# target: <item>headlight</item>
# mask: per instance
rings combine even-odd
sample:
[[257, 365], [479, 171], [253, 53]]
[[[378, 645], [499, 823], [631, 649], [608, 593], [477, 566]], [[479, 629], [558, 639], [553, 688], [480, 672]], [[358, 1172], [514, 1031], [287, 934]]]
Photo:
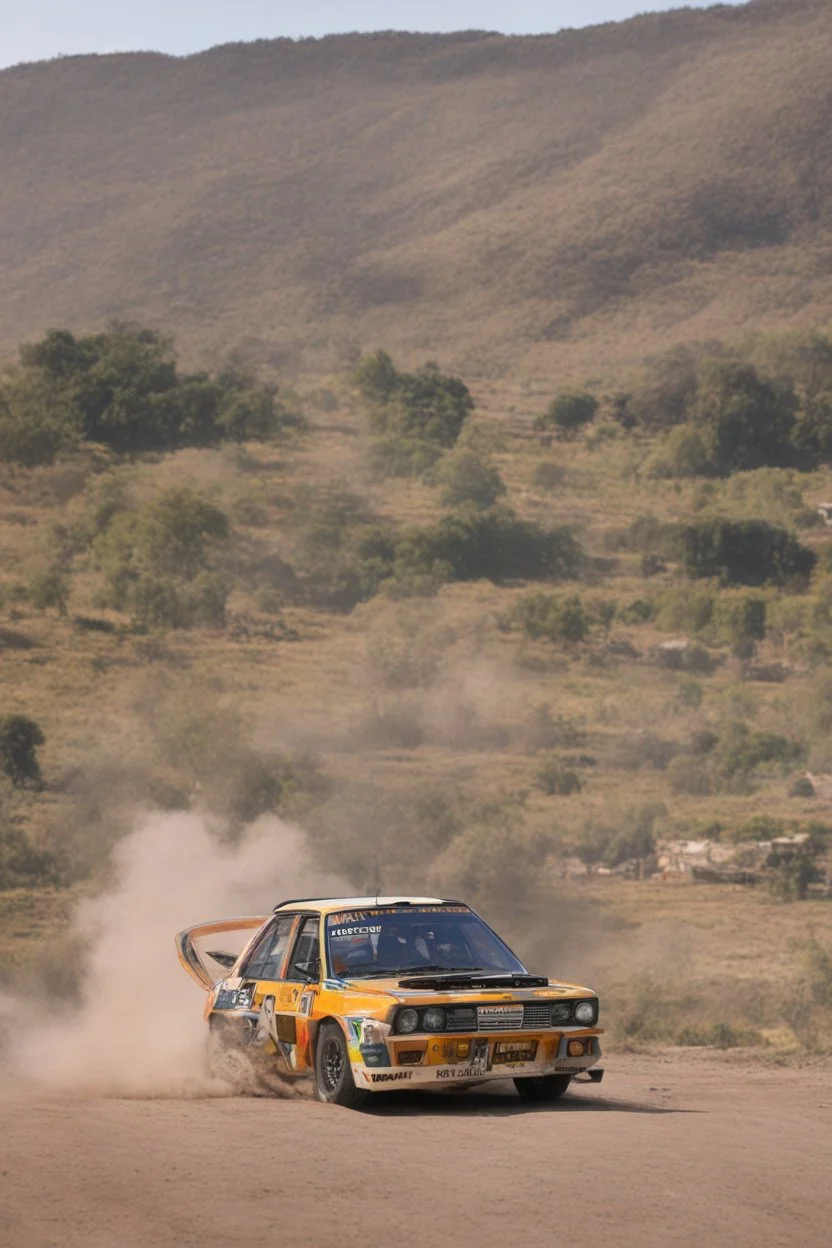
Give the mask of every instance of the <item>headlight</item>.
[[437, 1032], [445, 1029], [446, 1021], [446, 1017], [444, 1009], [436, 1007], [430, 1007], [424, 1011], [423, 1018], [423, 1025], [425, 1030]]
[[419, 1017], [417, 1011], [412, 1009], [404, 1009], [397, 1016], [396, 1024], [398, 1032], [408, 1034], [416, 1031], [419, 1023]]
[[553, 1025], [567, 1024], [572, 1021], [572, 1003], [567, 1001], [562, 1002], [556, 1002], [552, 1007], [552, 1021]]
[[591, 1001], [582, 1001], [575, 1006], [574, 1015], [575, 1021], [582, 1024], [592, 1024], [596, 1018], [596, 1003]]

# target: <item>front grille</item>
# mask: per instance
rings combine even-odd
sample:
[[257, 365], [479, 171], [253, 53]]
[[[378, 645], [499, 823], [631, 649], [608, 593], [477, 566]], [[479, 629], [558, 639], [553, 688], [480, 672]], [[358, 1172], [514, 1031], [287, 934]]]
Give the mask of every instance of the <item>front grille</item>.
[[448, 1011], [447, 1016], [446, 1029], [450, 1032], [465, 1032], [477, 1030], [477, 1016], [475, 1007], [456, 1007]]
[[538, 1003], [526, 1003], [523, 1008], [523, 1028], [528, 1029], [546, 1028], [552, 1026], [552, 1004], [548, 1001]]
[[524, 1006], [519, 1004], [506, 1007], [498, 1007], [480, 1006], [477, 1010], [477, 1017], [478, 1031], [483, 1032], [508, 1031], [522, 1029], [524, 1025]]
[[[474, 1032], [499, 1032], [544, 1029], [567, 1025], [571, 1022], [571, 1003], [559, 1003], [550, 1001], [515, 1003], [499, 1013], [485, 1012], [489, 1007], [455, 1006], [447, 1010], [445, 1031], [453, 1033]], [[553, 1007], [562, 1009], [564, 1004], [568, 1005], [568, 1017], [553, 1021]]]

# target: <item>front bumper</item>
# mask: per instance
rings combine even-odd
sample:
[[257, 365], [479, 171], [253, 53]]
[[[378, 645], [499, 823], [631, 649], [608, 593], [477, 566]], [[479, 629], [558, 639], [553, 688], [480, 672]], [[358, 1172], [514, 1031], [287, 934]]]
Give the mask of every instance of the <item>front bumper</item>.
[[579, 1075], [594, 1066], [602, 1056], [598, 1029], [567, 1028], [560, 1032], [488, 1034], [390, 1037], [385, 1044], [362, 1046], [360, 1053], [351, 1053], [351, 1063], [356, 1086], [371, 1091], [385, 1091], [417, 1086], [456, 1086], [489, 1080], [562, 1074]]

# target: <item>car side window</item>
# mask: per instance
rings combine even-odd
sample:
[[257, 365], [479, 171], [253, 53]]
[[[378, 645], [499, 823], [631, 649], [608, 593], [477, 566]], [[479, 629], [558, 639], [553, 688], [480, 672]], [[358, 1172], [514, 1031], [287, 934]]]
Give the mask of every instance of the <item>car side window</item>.
[[279, 978], [282, 965], [294, 922], [295, 916], [286, 915], [279, 918], [271, 924], [256, 946], [246, 964], [243, 973], [244, 977], [255, 979], [275, 980]]
[[296, 940], [287, 977], [291, 980], [311, 981], [320, 978], [320, 950], [319, 927], [320, 921], [318, 916], [309, 916], [303, 920]]

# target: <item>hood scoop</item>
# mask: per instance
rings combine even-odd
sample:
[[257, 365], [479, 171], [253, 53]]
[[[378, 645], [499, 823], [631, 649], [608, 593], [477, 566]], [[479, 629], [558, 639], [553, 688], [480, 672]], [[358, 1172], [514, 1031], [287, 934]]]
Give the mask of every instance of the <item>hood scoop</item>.
[[399, 987], [418, 989], [432, 989], [436, 991], [516, 988], [534, 988], [547, 987], [549, 983], [548, 978], [526, 974], [476, 972], [478, 971], [423, 975], [399, 979]]

